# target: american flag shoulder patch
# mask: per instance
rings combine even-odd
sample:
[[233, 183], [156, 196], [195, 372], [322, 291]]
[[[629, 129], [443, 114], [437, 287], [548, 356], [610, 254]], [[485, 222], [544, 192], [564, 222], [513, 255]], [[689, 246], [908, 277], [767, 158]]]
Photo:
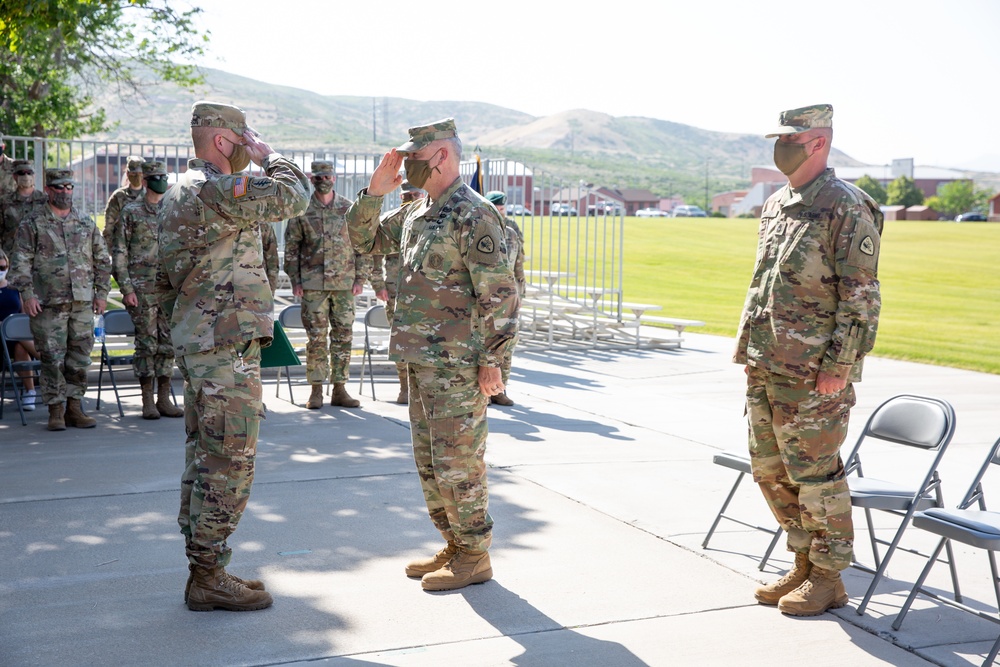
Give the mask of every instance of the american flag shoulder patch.
[[233, 187], [233, 198], [239, 198], [246, 195], [247, 191], [247, 185], [249, 181], [249, 177], [245, 176], [235, 180]]

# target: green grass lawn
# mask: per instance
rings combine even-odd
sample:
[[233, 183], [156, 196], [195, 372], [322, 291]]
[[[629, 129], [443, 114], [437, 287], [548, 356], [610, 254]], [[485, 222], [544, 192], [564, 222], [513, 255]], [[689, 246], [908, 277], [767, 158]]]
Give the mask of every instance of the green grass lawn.
[[[875, 355], [1000, 374], [1000, 224], [888, 221], [883, 235], [880, 264], [883, 303]], [[734, 336], [752, 269], [758, 221], [749, 219], [626, 218], [624, 238], [624, 300], [662, 305], [661, 315], [702, 320], [707, 326], [697, 331]]]

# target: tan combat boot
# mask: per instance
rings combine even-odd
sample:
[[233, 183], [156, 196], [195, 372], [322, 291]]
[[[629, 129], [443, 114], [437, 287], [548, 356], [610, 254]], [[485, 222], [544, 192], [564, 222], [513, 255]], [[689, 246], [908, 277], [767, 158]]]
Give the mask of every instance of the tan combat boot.
[[808, 579], [812, 566], [807, 553], [796, 552], [794, 564], [791, 570], [781, 578], [771, 584], [758, 587], [753, 595], [760, 604], [769, 605], [777, 605], [783, 596], [793, 591]]
[[51, 431], [62, 431], [66, 430], [65, 415], [65, 407], [63, 403], [48, 404], [49, 414], [47, 430]]
[[338, 406], [350, 408], [360, 407], [360, 401], [350, 396], [347, 391], [344, 383], [335, 383], [330, 403], [331, 406]]
[[408, 404], [408, 387], [407, 370], [405, 369], [397, 369], [400, 385], [400, 390], [396, 400], [397, 404], [405, 405]]
[[445, 547], [439, 551], [432, 557], [414, 560], [406, 565], [405, 570], [406, 576], [419, 578], [426, 574], [436, 571], [448, 563], [457, 552], [458, 548], [454, 542], [449, 540]]
[[96, 420], [83, 412], [80, 399], [68, 398], [66, 403], [65, 422], [66, 426], [73, 426], [79, 428], [92, 428], [96, 426]]
[[459, 546], [457, 553], [440, 569], [424, 575], [422, 579], [422, 586], [423, 590], [438, 591], [459, 589], [472, 584], [482, 583], [491, 579], [493, 575], [488, 551], [474, 551]]
[[153, 392], [153, 377], [141, 377], [140, 381], [142, 401], [142, 418], [147, 420], [160, 419], [160, 414], [156, 407]]
[[490, 397], [491, 403], [498, 405], [507, 407], [515, 405], [514, 401], [507, 397], [506, 392], [501, 393]]
[[778, 604], [779, 612], [794, 616], [815, 616], [823, 613], [829, 609], [841, 608], [846, 605], [849, 599], [847, 594], [839, 571], [819, 567], [814, 565], [807, 580], [794, 590], [781, 598]]
[[306, 404], [307, 409], [318, 409], [322, 407], [323, 403], [323, 387], [322, 383], [315, 383], [311, 385], [312, 391], [310, 396]]
[[[257, 580], [246, 580], [226, 572], [223, 567], [223, 576], [231, 579], [243, 585], [252, 590], [259, 591], [265, 590], [264, 582]], [[186, 583], [184, 593], [184, 602], [187, 603], [190, 590], [194, 577], [195, 565], [189, 563], [189, 576]]]
[[170, 377], [166, 376], [160, 376], [157, 380], [157, 399], [155, 407], [160, 416], [172, 418], [179, 418], [184, 416], [184, 412], [181, 408], [174, 406], [171, 397]]
[[263, 609], [272, 605], [273, 599], [265, 590], [256, 590], [249, 588], [236, 578], [226, 574], [223, 567], [206, 568], [196, 565], [191, 574], [191, 583], [188, 589], [187, 606], [191, 611], [209, 611], [216, 609], [235, 611], [246, 611]]

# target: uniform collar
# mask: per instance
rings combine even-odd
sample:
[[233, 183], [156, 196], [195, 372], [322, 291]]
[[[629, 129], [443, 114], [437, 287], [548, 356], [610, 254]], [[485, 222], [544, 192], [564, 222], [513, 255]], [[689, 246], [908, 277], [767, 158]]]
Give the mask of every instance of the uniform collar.
[[782, 208], [786, 208], [800, 204], [807, 206], [811, 206], [818, 194], [826, 184], [836, 176], [833, 168], [828, 167], [818, 176], [814, 180], [800, 188], [793, 188], [789, 185], [785, 185], [785, 190], [782, 196], [781, 204]]
[[192, 170], [200, 171], [207, 174], [218, 175], [223, 175], [220, 169], [214, 164], [206, 160], [199, 158], [193, 158], [188, 160], [188, 168]]

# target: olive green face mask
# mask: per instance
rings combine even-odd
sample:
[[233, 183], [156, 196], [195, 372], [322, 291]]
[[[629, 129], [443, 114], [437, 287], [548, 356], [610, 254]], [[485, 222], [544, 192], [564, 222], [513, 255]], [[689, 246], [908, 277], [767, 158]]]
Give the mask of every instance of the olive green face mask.
[[774, 162], [777, 168], [786, 176], [794, 173], [809, 157], [807, 146], [818, 137], [803, 143], [789, 143], [776, 141], [774, 148]]
[[429, 162], [440, 152], [440, 148], [428, 160], [415, 160], [411, 158], [407, 158], [404, 164], [404, 168], [407, 180], [410, 184], [418, 188], [423, 188], [429, 178], [434, 170], [440, 171], [437, 166], [430, 168]]
[[317, 193], [324, 194], [331, 193], [334, 187], [334, 183], [331, 180], [321, 179], [317, 179], [313, 181], [314, 188]]
[[226, 137], [222, 138], [234, 145], [233, 151], [228, 158], [230, 164], [231, 172], [234, 174], [241, 172], [247, 168], [251, 161], [245, 145], [236, 143], [230, 140]]

